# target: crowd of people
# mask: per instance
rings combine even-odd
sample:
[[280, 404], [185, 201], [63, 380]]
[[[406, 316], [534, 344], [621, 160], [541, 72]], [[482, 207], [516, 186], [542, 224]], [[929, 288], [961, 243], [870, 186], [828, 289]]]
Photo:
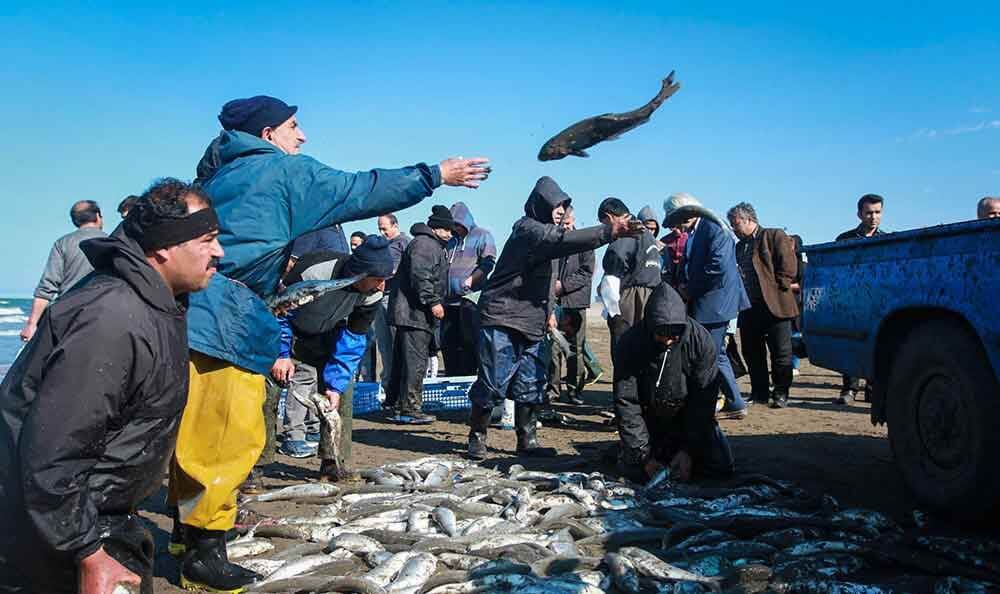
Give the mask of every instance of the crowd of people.
[[[238, 517], [237, 492], [260, 489], [260, 470], [276, 454], [320, 458], [319, 480], [351, 482], [352, 387], [358, 378], [381, 383], [387, 420], [407, 426], [434, 422], [422, 407], [425, 377], [441, 353], [446, 375], [470, 377], [467, 456], [478, 461], [489, 457], [488, 432], [512, 400], [517, 456], [551, 456], [538, 437], [550, 401], [579, 405], [584, 388], [604, 373], [586, 340], [598, 248], [607, 245], [597, 292], [612, 343], [613, 399], [607, 406], [619, 433], [621, 474], [642, 481], [669, 467], [675, 480], [733, 474], [736, 460], [717, 419], [744, 419], [755, 404], [786, 408], [794, 372], [804, 259], [799, 238], [760, 223], [754, 205], [741, 201], [720, 217], [689, 193], [673, 193], [664, 202], [662, 219], [649, 205], [633, 212], [617, 197], [600, 202], [595, 226], [578, 228], [571, 197], [549, 176], [538, 179], [501, 250], [464, 201], [427, 208], [427, 218], [404, 232], [395, 213], [421, 202], [442, 185], [476, 189], [491, 173], [485, 157], [348, 174], [299, 153], [306, 138], [293, 106], [268, 96], [226, 102], [218, 118], [223, 129], [203, 153], [193, 184], [166, 178], [118, 206], [124, 222], [106, 236], [99, 206], [90, 200], [75, 203], [70, 215], [77, 230], [55, 242], [22, 334], [25, 346], [0, 386], [0, 522], [0, 591], [107, 594], [122, 581], [152, 592], [152, 540], [135, 515], [138, 504], [162, 484], [162, 471], [169, 466], [168, 504], [175, 520], [169, 550], [180, 558], [182, 587], [236, 593], [260, 576], [228, 561], [225, 542]], [[294, 310], [273, 311], [265, 300], [304, 281], [334, 281], [339, 287]], [[858, 226], [836, 238], [846, 241], [881, 235], [883, 198], [868, 193], [857, 202]], [[343, 223], [377, 217], [379, 235], [344, 234]], [[1000, 218], [1000, 198], [986, 197], [978, 205], [978, 218]], [[863, 393], [862, 378], [844, 378], [841, 405]], [[745, 399], [736, 381], [744, 372], [750, 375], [751, 396]]]

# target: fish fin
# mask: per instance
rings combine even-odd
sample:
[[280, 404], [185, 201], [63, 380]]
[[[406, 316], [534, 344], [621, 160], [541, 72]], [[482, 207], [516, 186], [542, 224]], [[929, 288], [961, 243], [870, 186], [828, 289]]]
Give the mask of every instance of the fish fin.
[[590, 156], [586, 151], [579, 149], [578, 149], [571, 151], [570, 154], [578, 157], [587, 158]]

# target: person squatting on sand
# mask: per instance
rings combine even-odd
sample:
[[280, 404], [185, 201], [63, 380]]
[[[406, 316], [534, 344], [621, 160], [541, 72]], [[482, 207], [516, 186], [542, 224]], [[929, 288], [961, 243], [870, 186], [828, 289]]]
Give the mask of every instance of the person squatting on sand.
[[217, 240], [219, 222], [206, 194], [197, 188], [168, 178], [155, 184], [139, 199], [113, 235], [84, 241], [80, 246], [96, 272], [48, 307], [34, 336], [8, 372], [0, 389], [0, 554], [0, 592], [107, 594], [117, 582], [140, 584], [143, 594], [152, 594], [153, 540], [135, 513], [140, 501], [157, 491], [174, 444], [188, 389], [188, 352], [185, 315], [187, 293], [205, 288], [223, 251]]
[[265, 443], [264, 416], [265, 380], [279, 356], [280, 332], [277, 320], [261, 298], [274, 294], [285, 269], [290, 242], [306, 233], [343, 222], [368, 218], [415, 205], [441, 185], [476, 187], [488, 174], [484, 159], [448, 159], [437, 165], [418, 164], [410, 167], [350, 173], [335, 169], [299, 153], [306, 137], [295, 116], [297, 108], [272, 97], [260, 96], [227, 102], [218, 118], [224, 130], [211, 142], [197, 168], [199, 180], [216, 205], [221, 223], [219, 241], [228, 252], [210, 286], [191, 301], [188, 318], [191, 355], [191, 383], [172, 465], [168, 504], [178, 509], [174, 541], [184, 538], [181, 586], [232, 592], [251, 582], [255, 576], [227, 561], [223, 534], [235, 525], [237, 490], [259, 458]]
[[621, 220], [569, 232], [561, 225], [563, 213], [572, 200], [551, 177], [544, 176], [537, 181], [524, 206], [525, 216], [516, 221], [492, 275], [487, 282], [479, 301], [481, 320], [478, 378], [470, 390], [470, 401], [468, 456], [474, 459], [485, 459], [487, 452], [486, 438], [493, 407], [510, 397], [515, 403], [515, 426], [518, 455], [550, 454], [551, 450], [540, 447], [536, 435], [539, 408], [543, 405], [548, 372], [543, 339], [555, 304], [552, 260], [571, 254], [594, 249], [624, 235], [637, 235], [646, 231], [639, 222]]

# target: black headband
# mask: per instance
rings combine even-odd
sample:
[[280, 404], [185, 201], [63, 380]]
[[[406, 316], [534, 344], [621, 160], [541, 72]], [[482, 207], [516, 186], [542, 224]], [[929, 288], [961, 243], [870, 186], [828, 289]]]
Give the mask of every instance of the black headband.
[[144, 251], [151, 251], [168, 247], [188, 241], [218, 230], [219, 226], [218, 218], [213, 208], [204, 208], [184, 218], [172, 219], [146, 229], [142, 232], [142, 236], [136, 239]]

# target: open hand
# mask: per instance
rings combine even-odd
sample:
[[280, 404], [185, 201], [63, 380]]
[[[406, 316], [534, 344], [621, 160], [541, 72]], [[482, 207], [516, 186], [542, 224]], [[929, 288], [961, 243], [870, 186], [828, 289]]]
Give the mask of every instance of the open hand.
[[640, 220], [633, 219], [627, 220], [612, 220], [611, 226], [612, 230], [612, 238], [616, 239], [620, 237], [636, 237], [641, 236], [646, 229]]
[[78, 594], [110, 594], [116, 585], [122, 583], [141, 585], [141, 578], [129, 570], [105, 552], [102, 547], [79, 562]]
[[487, 179], [491, 170], [488, 159], [483, 157], [469, 158], [458, 157], [446, 159], [439, 164], [443, 185], [473, 188], [478, 188], [481, 182]]

